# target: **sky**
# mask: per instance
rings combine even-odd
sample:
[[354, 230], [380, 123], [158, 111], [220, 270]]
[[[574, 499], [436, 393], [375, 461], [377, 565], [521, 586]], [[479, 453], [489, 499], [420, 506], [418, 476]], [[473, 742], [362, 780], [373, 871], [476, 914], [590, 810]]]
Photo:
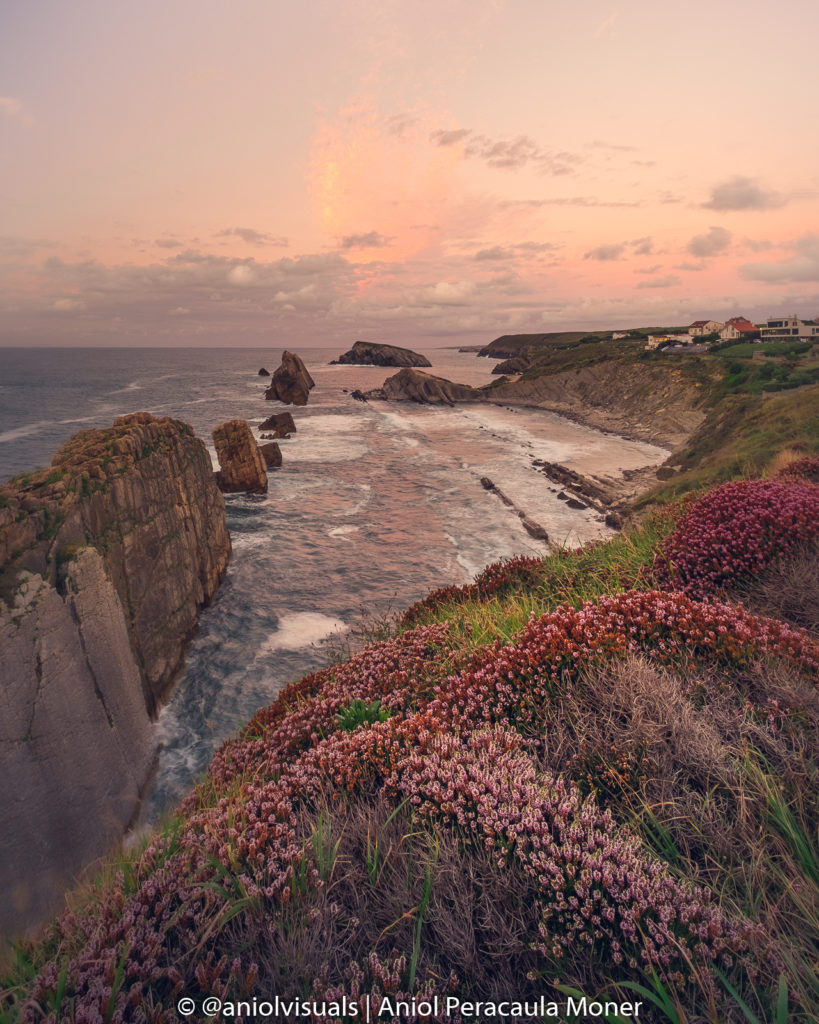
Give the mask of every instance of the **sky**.
[[0, 345], [348, 347], [356, 339], [419, 347], [486, 343], [501, 334], [687, 323], [741, 314], [758, 321], [781, 313], [819, 318], [819, 133], [816, 128], [819, 64], [810, 54], [819, 33], [819, 3], [808, 0], [690, 0], [685, 4], [640, 0], [304, 0], [300, 5], [274, 0], [4, 0], [0, 8]]

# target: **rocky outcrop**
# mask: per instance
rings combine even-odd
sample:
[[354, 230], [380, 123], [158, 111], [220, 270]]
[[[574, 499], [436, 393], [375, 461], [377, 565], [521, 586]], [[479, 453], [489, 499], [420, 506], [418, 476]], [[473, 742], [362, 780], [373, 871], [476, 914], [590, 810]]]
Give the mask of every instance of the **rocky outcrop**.
[[470, 386], [454, 383], [446, 379], [425, 373], [416, 369], [405, 368], [386, 380], [382, 387], [365, 393], [367, 398], [378, 398], [396, 401], [410, 401], [427, 404], [443, 404], [452, 405], [457, 402], [472, 401], [482, 401], [486, 399], [486, 393]]
[[266, 390], [264, 396], [266, 400], [278, 400], [285, 404], [300, 405], [306, 405], [309, 397], [309, 392], [315, 385], [300, 356], [284, 350], [281, 364], [273, 373], [270, 384]]
[[522, 373], [530, 365], [529, 360], [521, 356], [517, 356], [502, 361], [494, 366], [490, 372], [494, 375], [516, 375]]
[[217, 483], [221, 491], [228, 493], [242, 492], [262, 494], [267, 492], [267, 478], [264, 458], [261, 453], [248, 423], [244, 420], [234, 419], [221, 424], [212, 431], [212, 435], [220, 470], [215, 474]]
[[270, 375], [269, 371], [265, 368], [264, 367], [260, 368], [257, 375], [263, 377], [269, 377]]
[[274, 413], [260, 424], [259, 430], [271, 430], [271, 439], [286, 438], [291, 433], [296, 432], [296, 426], [291, 412], [283, 412], [281, 413]]
[[264, 461], [266, 468], [279, 468], [282, 464], [282, 455], [279, 446], [274, 442], [270, 442], [259, 446], [259, 451]]
[[331, 365], [336, 364], [373, 365], [387, 367], [430, 367], [431, 363], [427, 358], [411, 350], [396, 346], [356, 341], [352, 349], [342, 355], [336, 360], [332, 361]]
[[50, 467], [0, 485], [0, 817], [8, 824], [0, 850], [0, 932], [18, 931], [56, 907], [64, 888], [91, 862], [112, 848], [135, 815], [156, 755], [150, 720], [182, 664], [186, 643], [196, 628], [200, 609], [212, 599], [226, 570], [230, 549], [223, 499], [216, 486], [207, 449], [184, 423], [140, 413], [118, 419], [112, 428], [78, 433], [54, 457]]

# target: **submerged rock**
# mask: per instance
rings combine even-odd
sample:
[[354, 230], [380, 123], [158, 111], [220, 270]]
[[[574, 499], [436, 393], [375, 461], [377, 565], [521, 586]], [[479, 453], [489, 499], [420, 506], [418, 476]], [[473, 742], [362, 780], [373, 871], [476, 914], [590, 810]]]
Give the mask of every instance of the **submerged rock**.
[[406, 348], [384, 344], [370, 343], [362, 341], [356, 341], [352, 349], [342, 355], [336, 360], [332, 361], [331, 365], [338, 364], [372, 365], [390, 367], [430, 367], [431, 363], [426, 357]]
[[265, 392], [265, 400], [278, 400], [285, 404], [300, 405], [306, 405], [309, 397], [309, 391], [316, 385], [300, 357], [288, 351], [284, 351], [281, 364], [273, 373], [270, 384]]
[[267, 478], [264, 459], [261, 453], [247, 421], [236, 419], [224, 423], [213, 430], [212, 435], [220, 468], [216, 475], [218, 486], [225, 493], [245, 492], [252, 493], [267, 493]]

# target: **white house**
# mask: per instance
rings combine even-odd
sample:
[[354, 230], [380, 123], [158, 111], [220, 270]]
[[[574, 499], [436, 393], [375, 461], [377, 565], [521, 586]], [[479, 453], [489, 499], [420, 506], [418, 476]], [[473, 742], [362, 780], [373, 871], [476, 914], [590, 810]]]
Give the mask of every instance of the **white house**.
[[656, 335], [648, 335], [647, 340], [646, 349], [653, 350], [665, 345], [685, 345], [691, 343], [691, 337], [687, 334], [660, 334]]
[[819, 341], [819, 322], [812, 320], [803, 321], [794, 314], [790, 317], [768, 318], [766, 326], [761, 328], [761, 341]]
[[699, 337], [719, 332], [725, 327], [724, 323], [713, 320], [699, 320], [692, 323], [689, 327], [688, 332], [691, 337]]

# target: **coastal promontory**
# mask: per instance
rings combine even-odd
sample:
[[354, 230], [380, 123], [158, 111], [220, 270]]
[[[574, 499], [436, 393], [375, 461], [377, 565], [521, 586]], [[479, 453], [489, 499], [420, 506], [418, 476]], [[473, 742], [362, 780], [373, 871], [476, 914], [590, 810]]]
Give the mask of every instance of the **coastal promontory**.
[[431, 363], [426, 357], [411, 350], [393, 345], [356, 341], [351, 349], [332, 362], [338, 364], [371, 365], [389, 367], [430, 367]]
[[223, 503], [205, 445], [180, 421], [138, 413], [117, 419], [111, 429], [81, 431], [56, 453], [50, 467], [17, 477], [0, 487], [0, 661], [2, 665], [0, 732], [0, 816], [15, 827], [6, 831], [0, 862], [0, 932], [16, 931], [46, 915], [78, 873], [117, 843], [136, 813], [156, 755], [151, 720], [182, 665], [186, 643], [196, 630], [200, 609], [212, 600], [226, 571], [230, 548]]
[[429, 374], [413, 368], [404, 368], [386, 380], [381, 388], [374, 389], [366, 393], [367, 398], [384, 399], [394, 401], [409, 401], [420, 403], [453, 405], [457, 402], [479, 401], [486, 400], [485, 392], [467, 385], [455, 383], [443, 378]]

